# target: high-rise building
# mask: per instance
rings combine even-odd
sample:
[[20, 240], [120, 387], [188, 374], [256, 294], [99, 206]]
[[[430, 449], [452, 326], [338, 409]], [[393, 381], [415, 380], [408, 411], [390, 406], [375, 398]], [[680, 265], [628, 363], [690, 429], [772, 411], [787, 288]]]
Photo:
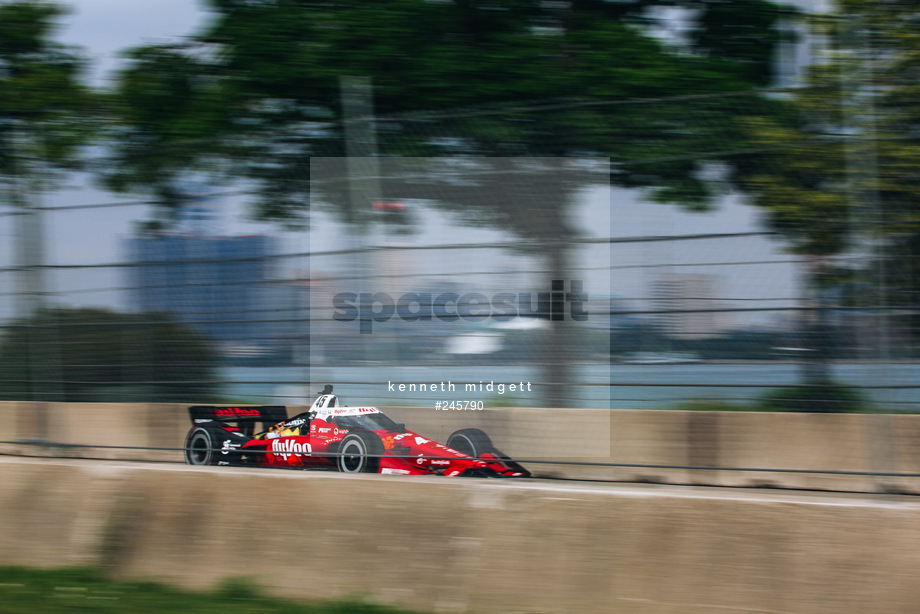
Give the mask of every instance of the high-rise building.
[[659, 276], [652, 284], [651, 295], [653, 310], [664, 333], [677, 338], [696, 339], [715, 336], [730, 328], [731, 323], [728, 314], [720, 308], [716, 292], [719, 278], [715, 275], [701, 274], [667, 274]]
[[266, 236], [247, 236], [221, 237], [194, 235], [167, 234], [131, 239], [127, 242], [130, 277], [129, 283], [132, 308], [141, 311], [171, 312], [181, 321], [229, 346], [269, 346], [278, 336], [272, 327], [275, 287], [272, 256], [275, 252], [274, 239]]

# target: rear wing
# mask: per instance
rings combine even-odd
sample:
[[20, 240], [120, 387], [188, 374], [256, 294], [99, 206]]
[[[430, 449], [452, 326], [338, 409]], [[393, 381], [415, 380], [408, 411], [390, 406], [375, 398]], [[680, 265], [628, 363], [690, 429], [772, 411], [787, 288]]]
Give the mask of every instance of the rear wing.
[[227, 422], [242, 423], [251, 425], [257, 422], [263, 422], [263, 430], [277, 423], [287, 420], [287, 411], [286, 406], [214, 406], [199, 405], [188, 407], [190, 421], [195, 425], [210, 422]]

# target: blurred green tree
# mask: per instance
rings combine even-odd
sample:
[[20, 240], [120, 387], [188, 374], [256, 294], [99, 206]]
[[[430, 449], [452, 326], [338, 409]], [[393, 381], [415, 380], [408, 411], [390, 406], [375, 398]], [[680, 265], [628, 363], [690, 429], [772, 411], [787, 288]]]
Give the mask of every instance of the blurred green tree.
[[18, 269], [16, 307], [20, 316], [30, 313], [39, 307], [43, 296], [42, 270], [41, 217], [37, 195], [53, 186], [63, 172], [80, 164], [79, 149], [95, 134], [96, 98], [80, 80], [84, 63], [77, 51], [52, 40], [56, 20], [65, 13], [59, 4], [42, 1], [1, 1], [0, 6], [0, 199], [16, 210], [17, 238], [15, 250]]
[[[343, 156], [340, 75], [360, 75], [372, 78], [380, 153], [424, 156], [460, 154], [488, 156], [573, 155], [611, 156], [615, 170], [611, 178], [622, 186], [648, 188], [651, 199], [695, 207], [709, 206], [715, 194], [706, 174], [707, 159], [690, 158], [715, 144], [737, 143], [741, 135], [728, 120], [741, 114], [747, 104], [767, 105], [770, 101], [753, 95], [743, 101], [717, 94], [747, 92], [770, 83], [776, 47], [782, 39], [782, 22], [794, 12], [763, 0], [735, 1], [581, 0], [549, 4], [535, 0], [427, 2], [423, 0], [381, 0], [371, 3], [336, 5], [288, 0], [208, 0], [215, 14], [201, 34], [186, 43], [137, 48], [127, 53], [131, 61], [118, 83], [124, 121], [115, 136], [117, 165], [107, 174], [108, 185], [121, 190], [149, 190], [166, 205], [175, 205], [175, 180], [195, 168], [226, 171], [228, 177], [245, 176], [259, 184], [257, 214], [267, 219], [296, 220], [304, 212], [309, 192], [309, 156]], [[683, 38], [668, 42], [652, 37], [650, 9], [679, 6], [693, 26]], [[481, 112], [447, 121], [418, 114], [471, 107]], [[673, 104], [619, 104], [635, 99], [664, 98], [697, 95]], [[529, 102], [561, 102], [551, 113], [525, 113]]]
[[[749, 114], [752, 106], [771, 109], [779, 103], [757, 93], [772, 80], [775, 48], [782, 39], [782, 20], [795, 12], [763, 0], [741, 0], [729, 3], [706, 0], [576, 0], [559, 4], [532, 0], [451, 0], [380, 0], [370, 3], [334, 4], [284, 0], [208, 0], [215, 13], [203, 32], [184, 44], [134, 49], [117, 85], [123, 120], [115, 133], [115, 164], [105, 170], [106, 184], [115, 189], [150, 192], [162, 205], [161, 224], [174, 216], [177, 183], [191, 172], [217, 172], [228, 178], [244, 178], [255, 185], [257, 217], [292, 223], [301, 223], [310, 201], [309, 157], [346, 155], [339, 76], [364, 75], [373, 81], [377, 152], [389, 156], [600, 156], [612, 159], [611, 181], [620, 186], [644, 189], [651, 200], [702, 209], [711, 205], [720, 189], [705, 151], [740, 144], [744, 134], [732, 120]], [[458, 189], [441, 189], [439, 200], [468, 222], [499, 227], [524, 238], [541, 240], [551, 279], [563, 272], [573, 231], [565, 217], [576, 193], [584, 187], [570, 182], [563, 193], [554, 190], [522, 207], [520, 202], [486, 203]], [[664, 41], [652, 35], [654, 9], [676, 8], [691, 26], [685, 36]], [[356, 208], [345, 193], [326, 190], [324, 201], [356, 227], [366, 224], [371, 208]], [[568, 381], [564, 340], [555, 334], [545, 381]], [[636, 104], [636, 100], [672, 99], [658, 104]]]
[[[886, 306], [915, 307], [920, 285], [912, 273], [916, 266], [916, 246], [920, 240], [920, 190], [916, 180], [920, 166], [920, 102], [917, 79], [920, 69], [920, 32], [914, 3], [838, 0], [835, 12], [810, 18], [811, 33], [820, 52], [801, 86], [785, 100], [781, 116], [753, 115], [740, 121], [747, 124], [745, 139], [756, 152], [738, 158], [736, 183], [748, 194], [751, 202], [766, 211], [768, 224], [786, 240], [791, 251], [806, 256], [811, 263], [806, 271], [812, 297], [811, 312], [805, 319], [805, 332], [814, 359], [807, 365], [805, 382], [818, 385], [829, 381], [827, 341], [826, 298], [832, 290], [846, 302], [866, 308], [876, 306], [877, 322], [887, 323]], [[847, 252], [861, 255], [869, 266], [849, 266], [851, 275], [842, 290], [839, 266], [832, 259]], [[889, 336], [883, 330], [879, 340]]]
[[58, 3], [39, 1], [0, 1], [0, 182], [20, 188], [5, 190], [4, 194], [18, 205], [24, 183], [37, 182], [42, 185], [50, 179], [49, 174], [53, 168], [70, 168], [79, 163], [78, 150], [95, 132], [91, 118], [96, 115], [95, 99], [88, 87], [80, 81], [85, 63], [76, 49], [55, 42], [51, 39], [58, 18], [65, 14], [65, 9]]
[[210, 340], [164, 314], [127, 314], [96, 308], [75, 309], [58, 308], [41, 310], [31, 318], [15, 321], [6, 326], [0, 339], [0, 398], [16, 400], [60, 401], [85, 401], [202, 402], [213, 401], [217, 390], [215, 368], [218, 361], [216, 350]]

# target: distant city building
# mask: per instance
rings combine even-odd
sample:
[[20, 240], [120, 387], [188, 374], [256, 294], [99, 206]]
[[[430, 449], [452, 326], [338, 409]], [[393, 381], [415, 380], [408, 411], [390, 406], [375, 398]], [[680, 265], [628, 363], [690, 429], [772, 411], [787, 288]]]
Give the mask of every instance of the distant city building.
[[128, 261], [133, 265], [129, 268], [131, 307], [137, 311], [168, 312], [197, 330], [214, 338], [227, 348], [236, 348], [237, 353], [259, 353], [254, 348], [270, 346], [284, 336], [276, 324], [286, 304], [296, 302], [292, 288], [278, 283], [274, 271], [275, 240], [266, 236], [216, 237], [212, 236], [168, 234], [127, 240]]
[[652, 283], [651, 294], [652, 305], [656, 318], [664, 333], [677, 338], [690, 339], [697, 339], [715, 336], [732, 327], [730, 315], [722, 310], [722, 305], [716, 300], [719, 277], [713, 275], [701, 274], [667, 274], [659, 277]]
[[589, 328], [609, 331], [627, 325], [633, 318], [629, 302], [617, 297], [590, 297], [586, 303], [586, 309], [589, 315], [586, 325]]

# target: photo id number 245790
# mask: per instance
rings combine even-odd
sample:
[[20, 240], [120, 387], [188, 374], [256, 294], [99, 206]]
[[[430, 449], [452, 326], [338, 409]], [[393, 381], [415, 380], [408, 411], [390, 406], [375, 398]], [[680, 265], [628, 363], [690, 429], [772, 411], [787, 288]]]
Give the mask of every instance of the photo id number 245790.
[[451, 401], [436, 401], [435, 406], [435, 410], [484, 410], [484, 405], [483, 401], [475, 401], [453, 400]]

